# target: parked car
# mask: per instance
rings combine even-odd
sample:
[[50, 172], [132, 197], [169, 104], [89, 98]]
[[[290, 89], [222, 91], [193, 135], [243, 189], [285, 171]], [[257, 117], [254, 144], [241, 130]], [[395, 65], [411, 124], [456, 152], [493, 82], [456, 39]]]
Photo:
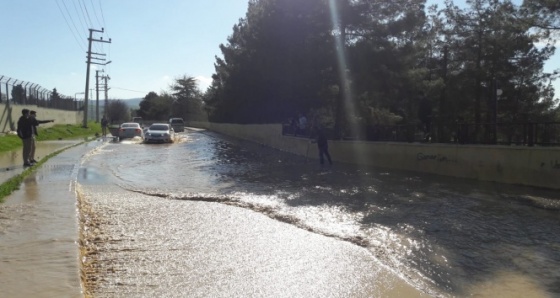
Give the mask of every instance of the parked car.
[[175, 133], [173, 129], [170, 124], [164, 123], [155, 123], [150, 125], [148, 129], [146, 130], [145, 134], [144, 143], [172, 143], [175, 138]]
[[177, 132], [183, 132], [184, 130], [185, 124], [183, 118], [171, 118], [169, 121], [169, 123], [176, 133]]
[[143, 139], [144, 139], [144, 132], [140, 125], [140, 124], [132, 122], [128, 122], [120, 124], [118, 135], [119, 139], [123, 139], [130, 138], [139, 137]]

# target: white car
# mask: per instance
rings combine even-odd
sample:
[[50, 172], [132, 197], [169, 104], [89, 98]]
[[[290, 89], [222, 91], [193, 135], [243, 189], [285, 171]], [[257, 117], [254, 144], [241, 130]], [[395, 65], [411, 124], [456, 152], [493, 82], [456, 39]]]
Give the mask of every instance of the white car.
[[132, 122], [126, 122], [128, 123], [123, 123], [120, 125], [118, 135], [119, 139], [133, 138], [136, 137], [144, 138], [144, 133], [140, 125], [140, 124]]
[[144, 142], [147, 143], [172, 143], [175, 138], [175, 133], [173, 129], [170, 125], [166, 123], [154, 123], [145, 131]]

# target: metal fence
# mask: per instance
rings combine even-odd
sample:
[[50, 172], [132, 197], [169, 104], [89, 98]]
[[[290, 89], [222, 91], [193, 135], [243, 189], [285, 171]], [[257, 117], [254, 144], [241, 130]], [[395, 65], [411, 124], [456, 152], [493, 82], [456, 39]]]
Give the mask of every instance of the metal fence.
[[[14, 79], [6, 76], [0, 75], [0, 103], [5, 103], [18, 105], [36, 105], [39, 107], [44, 107], [65, 110], [78, 110], [83, 107], [83, 103], [70, 97], [59, 94], [57, 98], [52, 97], [53, 91], [46, 89], [35, 83]], [[22, 89], [23, 94], [14, 99], [12, 96], [12, 92], [16, 86]]]
[[[560, 146], [560, 122], [530, 122], [526, 123], [487, 123], [483, 124], [461, 123], [454, 123], [431, 128], [429, 132], [425, 132], [417, 125], [372, 125], [359, 128], [353, 135], [347, 134], [339, 138], [333, 129], [325, 129], [326, 135], [330, 139], [356, 140], [378, 142], [414, 142], [437, 143], [476, 144], [496, 145], [543, 146]], [[283, 127], [283, 134], [306, 138], [313, 137], [313, 128], [302, 131], [286, 123]]]

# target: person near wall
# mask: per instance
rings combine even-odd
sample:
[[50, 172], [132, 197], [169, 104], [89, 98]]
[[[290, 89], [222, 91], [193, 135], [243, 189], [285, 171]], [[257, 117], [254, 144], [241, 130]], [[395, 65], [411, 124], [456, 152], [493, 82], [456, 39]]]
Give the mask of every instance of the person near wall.
[[36, 119], [36, 111], [31, 110], [29, 118], [28, 118], [31, 124], [33, 133], [32, 135], [32, 139], [31, 146], [29, 154], [29, 162], [32, 163], [38, 163], [35, 159], [36, 139], [38, 135], [38, 125], [41, 124], [45, 123], [54, 122], [54, 120], [40, 120]]
[[299, 116], [297, 130], [295, 136], [299, 135], [303, 136], [307, 136], [307, 119], [304, 114], [300, 114]]
[[23, 146], [22, 156], [23, 158], [23, 166], [28, 167], [33, 165], [29, 158], [32, 144], [33, 140], [33, 127], [31, 122], [29, 119], [29, 115], [30, 111], [27, 109], [22, 109], [22, 116], [18, 119], [17, 126], [17, 133], [18, 137], [22, 140]]
[[333, 164], [331, 158], [328, 148], [328, 140], [326, 136], [325, 130], [321, 127], [320, 126], [316, 126], [314, 130], [315, 138], [314, 143], [316, 142], [317, 144], [319, 156], [320, 164], [323, 166], [325, 162], [325, 156], [331, 166]]

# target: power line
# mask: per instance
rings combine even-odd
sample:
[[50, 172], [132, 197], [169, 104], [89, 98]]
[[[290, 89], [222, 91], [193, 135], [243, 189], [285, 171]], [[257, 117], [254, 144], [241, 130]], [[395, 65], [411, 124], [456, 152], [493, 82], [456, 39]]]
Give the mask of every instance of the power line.
[[105, 25], [105, 21], [103, 11], [101, 4], [101, 0], [98, 0], [100, 11], [100, 12], [102, 19], [103, 23], [102, 24], [103, 26], [101, 27], [106, 27]]
[[122, 90], [127, 91], [140, 93], [147, 94], [150, 92], [142, 91], [134, 90], [123, 88], [112, 86], [113, 90], [114, 89]]
[[96, 11], [95, 6], [93, 2], [93, 0], [90, 0], [91, 6], [92, 6], [94, 15], [97, 21], [100, 26], [100, 27], [104, 27], [102, 23], [100, 21]]
[[86, 14], [88, 21], [89, 19], [89, 27], [94, 27], [88, 12], [86, 4], [81, 1], [79, 1], [79, 2], [82, 7], [83, 4], [83, 8], [85, 11], [85, 16]]
[[[76, 35], [76, 34], [72, 29], [67, 19], [58, 2], [58, 0], [56, 0], [57, 7], [58, 7], [69, 29], [77, 43], [80, 48], [85, 51], [85, 49], [82, 44], [81, 44], [79, 39]], [[75, 29], [75, 24], [74, 27]], [[77, 32], [77, 29], [76, 30]]]
[[[87, 31], [88, 26], [87, 21], [84, 24], [83, 17], [83, 12], [80, 12], [77, 7], [75, 2], [71, 0], [70, 0], [72, 3], [74, 7], [77, 17], [79, 20], [83, 30]], [[64, 0], [62, 0], [63, 2], [64, 4]]]

